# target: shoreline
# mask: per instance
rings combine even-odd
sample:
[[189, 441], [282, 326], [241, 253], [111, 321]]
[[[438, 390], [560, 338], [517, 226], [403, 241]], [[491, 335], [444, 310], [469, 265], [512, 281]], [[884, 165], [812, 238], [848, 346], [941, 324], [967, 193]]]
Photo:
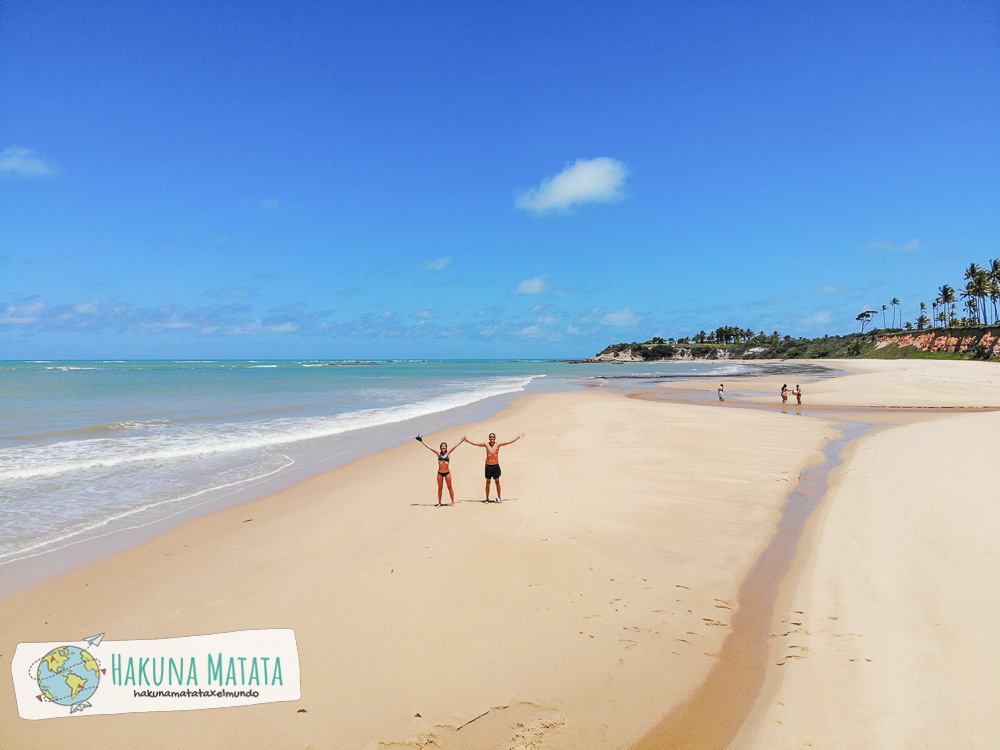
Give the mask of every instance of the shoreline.
[[[13, 628], [0, 651], [8, 661], [15, 640], [46, 640], [49, 628], [109, 630], [109, 638], [147, 638], [263, 626], [296, 627], [303, 658], [316, 657], [319, 633], [351, 645], [358, 655], [321, 656], [322, 666], [343, 675], [343, 684], [328, 686], [303, 669], [303, 701], [312, 719], [290, 719], [274, 706], [165, 715], [138, 714], [118, 719], [158, 748], [161, 734], [182, 725], [219, 739], [215, 746], [240, 747], [240, 717], [255, 711], [277, 747], [282, 736], [319, 747], [418, 747], [431, 742], [446, 748], [501, 746], [518, 725], [545, 748], [634, 746], [711, 682], [710, 673], [724, 667], [727, 634], [740, 629], [733, 610], [752, 569], [770, 545], [795, 479], [834, 436], [830, 421], [858, 413], [878, 427], [864, 439], [849, 441], [817, 512], [808, 517], [777, 591], [759, 689], [732, 742], [705, 742], [697, 747], [782, 748], [808, 739], [817, 747], [852, 747], [877, 720], [869, 715], [849, 742], [823, 722], [814, 705], [788, 696], [789, 642], [781, 636], [794, 609], [811, 616], [801, 594], [822, 598], [824, 589], [806, 588], [836, 567], [823, 542], [851, 519], [836, 509], [851, 500], [842, 486], [858, 462], [876, 460], [881, 446], [959, 419], [982, 438], [984, 424], [1000, 422], [1000, 414], [950, 414], [935, 404], [943, 398], [1000, 406], [1000, 370], [957, 373], [948, 367], [863, 367], [807, 385], [805, 409], [768, 407], [762, 390], [722, 406], [702, 381], [656, 383], [665, 403], [626, 398], [602, 389], [521, 396], [486, 422], [464, 425], [471, 430], [495, 429], [501, 437], [534, 418], [533, 434], [551, 428], [542, 445], [531, 438], [503, 449], [504, 479], [519, 489], [501, 506], [481, 504], [476, 449], [463, 448], [454, 455], [458, 506], [434, 509], [431, 482], [407, 444], [373, 455], [260, 500], [197, 519], [137, 547], [0, 600], [0, 612]], [[163, 572], [192, 568], [192, 555], [221, 563], [225, 571], [186, 587]], [[60, 740], [65, 722], [14, 722], [23, 743]], [[50, 613], [45, 600], [76, 600], [82, 585], [98, 596], [74, 618]], [[875, 401], [909, 400], [909, 407], [886, 404], [877, 412], [829, 402], [851, 388]], [[815, 697], [844, 667], [825, 659], [822, 672], [806, 672]], [[803, 654], [837, 650], [804, 626]], [[328, 716], [320, 696], [360, 713], [350, 720]], [[391, 493], [406, 490], [411, 469], [421, 498], [402, 504]], [[252, 563], [228, 560], [227, 552], [253, 550], [265, 558]], [[897, 541], [877, 556], [883, 569], [906, 575], [890, 560]], [[838, 589], [856, 609], [862, 601], [849, 580]], [[315, 596], [300, 578], [303, 565], [314, 579], [325, 581]], [[94, 717], [112, 737], [126, 738], [108, 717]], [[114, 596], [136, 597], [139, 613], [112, 602]], [[249, 538], [276, 538], [295, 550], [253, 543]], [[248, 583], [280, 585], [270, 600]], [[362, 502], [350, 491], [374, 484], [372, 498]], [[0, 705], [14, 712], [9, 686], [0, 693]], [[838, 711], [850, 713], [851, 696], [838, 694]], [[306, 600], [320, 611], [309, 617], [296, 611]], [[800, 706], [794, 722], [776, 703]], [[884, 391], [901, 377], [909, 384], [900, 392]], [[753, 504], [733, 504], [733, 497], [750, 493]], [[442, 437], [453, 444], [458, 427], [445, 429]], [[219, 596], [233, 612], [210, 606]], [[439, 623], [447, 634], [442, 642], [433, 637]], [[233, 589], [254, 600], [239, 605]], [[515, 452], [530, 447], [531, 464]], [[433, 675], [430, 694], [420, 675]], [[913, 368], [924, 381], [912, 389]], [[403, 633], [388, 623], [407, 623]]]
[[[483, 505], [480, 449], [461, 448], [452, 456], [459, 502], [455, 507], [433, 508], [436, 496], [427, 457], [408, 444], [371, 456], [260, 501], [198, 519], [134, 548], [0, 601], [0, 614], [9, 625], [1, 652], [7, 659], [14, 642], [70, 637], [96, 627], [113, 639], [148, 638], [266, 627], [293, 627], [304, 662], [302, 709], [265, 705], [236, 710], [92, 717], [104, 747], [141, 739], [143, 746], [162, 747], [178, 722], [222, 747], [283, 745], [277, 738], [289, 735], [319, 747], [369, 747], [433, 735], [444, 747], [481, 746], [511, 730], [511, 722], [536, 726], [553, 747], [607, 746], [636, 740], [660, 719], [665, 701], [676, 701], [703, 681], [722, 642], [731, 610], [718, 608], [716, 599], [733, 601], [744, 575], [769, 538], [790, 483], [826, 440], [827, 427], [749, 411], [709, 412], [698, 406], [643, 403], [613, 393], [587, 392], [525, 396], [484, 424], [469, 425], [472, 439], [526, 431], [527, 439], [503, 449], [505, 503]], [[71, 730], [66, 722], [13, 722], [13, 741], [51, 746]], [[252, 712], [276, 734], [253, 739], [239, 718]], [[410, 473], [418, 478], [419, 497], [406, 498]], [[0, 705], [14, 713], [9, 686], [0, 691]], [[322, 643], [350, 644], [350, 653], [331, 653]], [[458, 733], [457, 727], [486, 711], [487, 715]], [[748, 434], [767, 434], [750, 447]], [[439, 436], [454, 443], [456, 429]], [[734, 466], [744, 477], [734, 485]], [[341, 675], [331, 685], [322, 675]]]
[[[427, 427], [435, 431], [471, 420], [476, 421], [505, 408], [513, 401], [523, 396], [524, 392], [511, 392], [493, 396], [468, 404], [382, 426], [365, 428], [367, 437], [356, 450], [332, 455], [326, 459], [268, 477], [250, 481], [229, 492], [220, 492], [218, 487], [207, 489], [208, 500], [192, 505], [180, 505], [174, 512], [134, 525], [124, 525], [119, 521], [101, 533], [75, 535], [51, 547], [0, 563], [0, 598], [48, 581], [123, 551], [137, 547], [177, 527], [215, 513], [262, 499], [292, 487], [308, 479], [337, 469], [351, 462], [405, 443], [409, 439], [400, 436]], [[136, 516], [149, 511], [143, 508], [136, 511]], [[178, 501], [164, 501], [167, 506]]]
[[[386, 425], [364, 428], [365, 438], [359, 445], [354, 443], [345, 451], [276, 473], [238, 483], [234, 488], [211, 487], [192, 493], [191, 498], [205, 493], [205, 500], [184, 504], [185, 496], [155, 503], [171, 510], [168, 514], [134, 522], [130, 518], [141, 519], [153, 512], [151, 507], [140, 507], [92, 527], [44, 545], [36, 551], [0, 562], [0, 598], [67, 573], [121, 551], [138, 546], [175, 527], [210, 514], [269, 496], [312, 477], [334, 470], [350, 462], [407, 442], [411, 431], [435, 431], [487, 418], [519, 398], [532, 393], [553, 392], [551, 384], [537, 380], [524, 391], [513, 391], [488, 397], [479, 401]], [[601, 386], [618, 393], [631, 388], [633, 380], [658, 380], [655, 374], [637, 373]], [[595, 387], [582, 381], [577, 384], [562, 383], [554, 392], [571, 392]], [[756, 363], [748, 361], [735, 363], [739, 365], [784, 368], [779, 361]], [[735, 377], [757, 377], [757, 372], [741, 373]], [[668, 381], [678, 376], [662, 376]]]

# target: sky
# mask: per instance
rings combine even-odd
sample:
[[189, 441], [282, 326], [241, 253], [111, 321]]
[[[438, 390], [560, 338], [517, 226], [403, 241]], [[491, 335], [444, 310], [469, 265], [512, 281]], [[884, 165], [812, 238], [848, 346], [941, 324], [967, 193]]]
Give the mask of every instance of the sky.
[[726, 324], [805, 337], [857, 331], [856, 314], [899, 297], [903, 319], [913, 321], [943, 283], [960, 286], [965, 267], [1000, 257], [1000, 3], [984, 2], [446, 2], [186, 2], [6, 0], [0, 5], [0, 359], [175, 358], [586, 358], [612, 343], [685, 336]]

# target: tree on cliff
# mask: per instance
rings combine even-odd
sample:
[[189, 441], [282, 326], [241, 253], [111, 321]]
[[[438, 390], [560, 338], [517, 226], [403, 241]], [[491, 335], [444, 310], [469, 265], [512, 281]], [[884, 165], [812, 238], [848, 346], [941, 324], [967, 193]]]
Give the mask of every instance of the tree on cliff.
[[994, 314], [994, 322], [1000, 321], [1000, 315], [998, 315], [997, 303], [1000, 301], [1000, 259], [992, 259], [990, 263], [989, 273], [990, 281], [989, 293], [992, 303]]
[[883, 316], [883, 328], [884, 330], [887, 326], [886, 327], [885, 313], [887, 309], [887, 305], [883, 304], [881, 307], [881, 311]]
[[[894, 297], [889, 303], [893, 308], [893, 327], [896, 327], [895, 317], [896, 313], [895, 308], [899, 307], [900, 303], [898, 298]], [[900, 314], [900, 326], [902, 323], [902, 317]]]
[[957, 299], [955, 291], [951, 286], [946, 284], [939, 288], [939, 296], [937, 301], [944, 309], [944, 321], [947, 326], [954, 320], [954, 310], [953, 306]]
[[863, 335], [865, 327], [877, 313], [875, 310], [868, 310], [860, 313], [855, 319], [861, 323], [861, 332]]
[[965, 271], [964, 278], [967, 282], [965, 289], [961, 293], [962, 297], [974, 302], [975, 310], [970, 309], [970, 313], [974, 312], [975, 321], [988, 325], [987, 311], [985, 301], [989, 293], [990, 277], [986, 270], [973, 263]]

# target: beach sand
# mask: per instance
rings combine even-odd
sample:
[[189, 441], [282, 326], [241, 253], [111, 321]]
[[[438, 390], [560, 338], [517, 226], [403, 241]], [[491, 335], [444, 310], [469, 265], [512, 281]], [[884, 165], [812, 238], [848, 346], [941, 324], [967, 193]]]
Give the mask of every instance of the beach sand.
[[[0, 600], [0, 665], [8, 671], [15, 643], [77, 639], [103, 631], [112, 640], [168, 637], [262, 628], [294, 628], [302, 664], [301, 701], [215, 710], [88, 717], [30, 722], [17, 718], [10, 680], [0, 681], [1, 747], [526, 748], [624, 748], [656, 736], [656, 728], [718, 669], [742, 585], [775, 531], [782, 507], [804, 468], [822, 460], [822, 447], [839, 432], [827, 413], [816, 417], [714, 403], [716, 385], [703, 381], [687, 388], [705, 390], [705, 403], [655, 403], [597, 391], [523, 397], [493, 419], [426, 437], [431, 446], [442, 440], [527, 437], [501, 450], [505, 503], [483, 505], [483, 449], [463, 445], [451, 456], [458, 504], [437, 509], [434, 458], [413, 443], [366, 458], [262, 500], [192, 521], [132, 550]], [[999, 522], [992, 458], [1000, 446], [998, 414], [934, 415], [932, 421], [890, 427], [856, 442], [808, 524], [773, 610], [758, 692], [732, 746], [743, 748], [989, 747], [1000, 731], [991, 708], [1000, 705], [996, 646], [988, 641], [1000, 613], [994, 548]], [[1000, 404], [1000, 369], [976, 362], [849, 363], [856, 374], [811, 382], [809, 395], [872, 402], [905, 388], [910, 405], [948, 400]], [[758, 388], [756, 380], [729, 381], [735, 388]]]
[[1000, 520], [1000, 498], [995, 469], [1000, 448], [1000, 413], [951, 416], [898, 427], [863, 438], [801, 540], [802, 553], [775, 608], [767, 680], [757, 707], [732, 748], [870, 748], [901, 749], [996, 748], [1000, 739], [1000, 648], [995, 634], [1000, 610], [1000, 570], [996, 549]]

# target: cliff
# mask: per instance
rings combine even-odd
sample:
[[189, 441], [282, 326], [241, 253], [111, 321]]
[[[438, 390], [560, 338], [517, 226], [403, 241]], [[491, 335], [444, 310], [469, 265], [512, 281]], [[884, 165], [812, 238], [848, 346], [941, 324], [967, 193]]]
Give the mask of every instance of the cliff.
[[722, 348], [701, 348], [694, 350], [690, 348], [674, 346], [672, 355], [664, 357], [657, 357], [648, 359], [636, 354], [635, 350], [627, 349], [616, 351], [607, 349], [594, 357], [580, 361], [587, 362], [618, 363], [624, 364], [628, 363], [670, 360], [676, 360], [685, 361], [697, 359], [730, 359], [730, 352]]
[[952, 329], [937, 329], [877, 335], [875, 351], [894, 345], [901, 349], [910, 347], [923, 352], [971, 353], [983, 359], [1000, 358], [1000, 327], [987, 327]]

